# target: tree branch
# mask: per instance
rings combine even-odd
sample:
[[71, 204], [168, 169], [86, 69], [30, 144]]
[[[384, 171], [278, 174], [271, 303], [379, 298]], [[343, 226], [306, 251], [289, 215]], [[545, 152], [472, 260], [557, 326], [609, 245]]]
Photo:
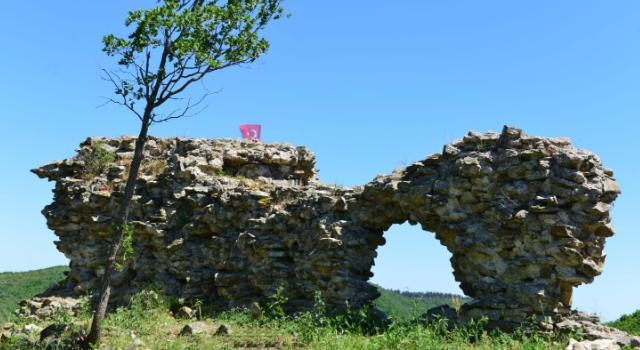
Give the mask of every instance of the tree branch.
[[[209, 106], [208, 104], [198, 111], [191, 114], [187, 114], [192, 108], [196, 107], [202, 103], [208, 95], [219, 93], [222, 89], [214, 92], [210, 92], [205, 88], [207, 92], [195, 103], [191, 105], [191, 99], [188, 100], [187, 105], [181, 113], [177, 115], [173, 115], [180, 109], [177, 109], [171, 112], [168, 117], [160, 118], [162, 119], [157, 119], [153, 118], [153, 123], [158, 123], [165, 122], [172, 119], [176, 119], [186, 117], [191, 117], [201, 113]], [[204, 89], [204, 84], [203, 87]]]
[[[111, 82], [114, 86], [116, 90], [116, 94], [121, 95], [123, 100], [122, 102], [110, 98], [104, 97], [108, 101], [96, 107], [101, 107], [109, 103], [113, 103], [118, 104], [124, 106], [130, 110], [142, 121], [142, 116], [134, 109], [133, 104], [128, 102], [126, 97], [124, 81], [118, 74], [114, 72], [110, 72], [105, 69], [98, 64], [100, 68], [104, 73], [107, 77], [100, 75], [101, 79], [107, 81]], [[114, 75], [118, 81], [113, 78]]]

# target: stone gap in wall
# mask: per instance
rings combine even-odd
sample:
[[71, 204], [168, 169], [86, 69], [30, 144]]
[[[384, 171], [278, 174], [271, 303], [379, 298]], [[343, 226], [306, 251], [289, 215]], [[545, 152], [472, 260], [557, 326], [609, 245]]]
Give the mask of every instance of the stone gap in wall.
[[459, 295], [463, 294], [452, 274], [453, 270], [450, 263], [451, 253], [435, 239], [435, 233], [425, 231], [418, 225], [411, 226], [408, 222], [400, 225], [392, 225], [389, 230], [384, 232], [385, 245], [377, 247], [377, 256], [372, 267], [373, 276], [369, 281], [382, 287], [404, 291], [438, 292]]

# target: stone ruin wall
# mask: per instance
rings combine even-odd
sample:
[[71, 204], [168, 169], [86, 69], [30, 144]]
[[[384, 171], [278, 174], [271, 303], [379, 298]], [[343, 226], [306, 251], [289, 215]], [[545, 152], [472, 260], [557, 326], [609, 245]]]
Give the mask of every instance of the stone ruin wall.
[[[392, 225], [408, 221], [432, 233], [451, 253], [455, 279], [473, 301], [463, 306], [458, 316], [465, 319], [487, 316], [491, 324], [509, 329], [537, 314], [548, 326], [561, 321], [570, 311], [573, 287], [590, 282], [603, 271], [605, 239], [615, 234], [608, 211], [620, 190], [610, 169], [604, 168], [599, 158], [589, 151], [573, 147], [568, 139], [528, 136], [520, 130], [506, 125], [500, 134], [469, 132], [464, 138], [444, 146], [443, 153], [436, 153], [390, 175], [381, 175], [362, 187], [340, 188], [318, 182], [314, 154], [306, 148], [283, 143], [268, 144], [253, 140], [160, 138], [150, 137], [133, 199], [130, 219], [134, 224], [133, 251], [115, 277], [112, 303], [123, 304], [138, 291], [153, 284], [172, 297], [206, 300], [221, 309], [265, 302], [283, 285], [290, 311], [311, 309], [317, 290], [331, 307], [368, 305], [380, 295], [368, 282], [378, 246], [385, 244], [383, 234]], [[42, 211], [50, 228], [59, 238], [55, 246], [71, 260], [68, 278], [53, 292], [65, 295], [96, 294], [106, 261], [110, 225], [123, 193], [128, 161], [132, 159], [135, 137], [105, 139], [93, 137], [81, 143], [81, 148], [90, 150], [101, 141], [109, 151], [117, 152], [119, 165], [112, 165], [97, 177], [83, 178], [85, 164], [81, 156], [33, 169], [38, 176], [55, 182], [54, 201]]]

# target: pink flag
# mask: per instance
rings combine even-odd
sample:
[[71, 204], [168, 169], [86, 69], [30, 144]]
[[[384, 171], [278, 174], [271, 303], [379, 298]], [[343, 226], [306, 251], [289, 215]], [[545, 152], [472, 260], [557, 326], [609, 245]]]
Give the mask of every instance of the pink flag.
[[239, 127], [243, 139], [256, 139], [260, 140], [261, 138], [261, 125], [259, 124], [244, 124]]

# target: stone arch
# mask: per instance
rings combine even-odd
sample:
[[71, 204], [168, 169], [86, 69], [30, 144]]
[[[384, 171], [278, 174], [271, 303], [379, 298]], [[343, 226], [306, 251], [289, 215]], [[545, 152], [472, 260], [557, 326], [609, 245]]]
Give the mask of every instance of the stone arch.
[[589, 151], [574, 148], [566, 138], [529, 137], [519, 129], [506, 126], [501, 133], [489, 132], [482, 134], [472, 131], [462, 139], [445, 146], [442, 153], [436, 153], [392, 175], [380, 176], [364, 187], [355, 216], [362, 219], [359, 224], [374, 230], [386, 231], [392, 224], [408, 221], [412, 224], [420, 224], [425, 231], [434, 232], [436, 237], [452, 254], [451, 261], [455, 277], [464, 293], [476, 300], [463, 308], [462, 318], [486, 316], [503, 328], [517, 326], [534, 314], [554, 315], [570, 313], [572, 288], [583, 283], [591, 283], [601, 273], [606, 256], [603, 251], [605, 238], [614, 234], [608, 211], [611, 203], [621, 191], [612, 178], [612, 171], [603, 167], [598, 157]]

